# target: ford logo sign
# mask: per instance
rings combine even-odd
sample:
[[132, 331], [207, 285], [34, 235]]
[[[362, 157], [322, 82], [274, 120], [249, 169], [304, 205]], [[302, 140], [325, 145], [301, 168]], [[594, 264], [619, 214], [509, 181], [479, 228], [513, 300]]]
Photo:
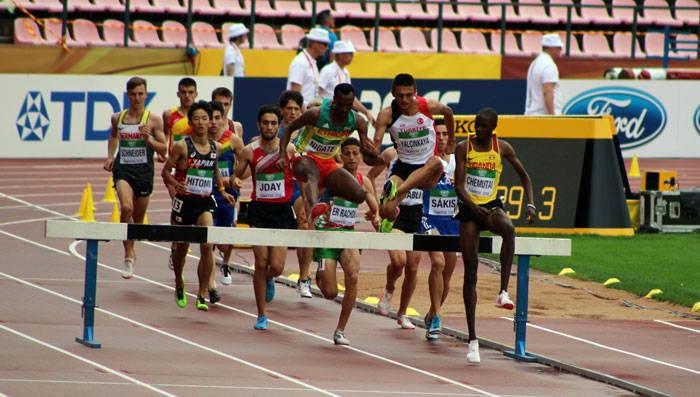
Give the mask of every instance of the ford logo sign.
[[696, 110], [693, 118], [694, 126], [697, 132], [700, 134], [700, 105]]
[[605, 87], [591, 90], [580, 94], [567, 103], [563, 110], [563, 114], [572, 115], [612, 115], [620, 144], [621, 149], [629, 149], [643, 145], [657, 137], [664, 129], [666, 122], [666, 112], [662, 104], [655, 98], [643, 91], [624, 87]]

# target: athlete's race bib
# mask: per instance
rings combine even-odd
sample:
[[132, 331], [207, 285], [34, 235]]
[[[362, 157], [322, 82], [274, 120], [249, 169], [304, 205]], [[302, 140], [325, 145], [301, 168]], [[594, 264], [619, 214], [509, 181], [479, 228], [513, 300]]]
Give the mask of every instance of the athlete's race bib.
[[257, 199], [277, 199], [285, 197], [284, 173], [280, 172], [281, 173], [260, 173], [256, 174], [256, 182], [255, 191]]
[[358, 204], [339, 197], [335, 197], [332, 202], [329, 220], [330, 222], [347, 227], [354, 227], [356, 222]]
[[120, 139], [120, 164], [143, 164], [147, 163], [147, 143], [142, 139]]
[[311, 149], [311, 152], [323, 155], [333, 155], [337, 149], [340, 143], [340, 139], [330, 139], [314, 133], [307, 145], [307, 149]]
[[192, 168], [188, 168], [186, 177], [187, 187], [187, 192], [189, 193], [206, 196], [211, 194], [213, 186], [214, 172], [213, 170], [209, 170]]
[[419, 153], [424, 153], [426, 149], [433, 150], [431, 143], [430, 138], [430, 133], [428, 129], [424, 129], [420, 130], [415, 130], [400, 132], [398, 134], [399, 138], [398, 145], [401, 152], [410, 154]]
[[467, 169], [466, 186], [467, 192], [476, 197], [490, 197], [493, 192], [495, 182], [495, 178], [497, 173], [495, 170], [477, 169], [472, 169]]
[[175, 197], [172, 202], [172, 207], [171, 207], [174, 212], [180, 213], [182, 209], [183, 203], [184, 202], [176, 197]]
[[222, 178], [230, 178], [229, 165], [228, 161], [219, 161], [218, 164], [219, 171]]
[[411, 189], [407, 194], [403, 200], [401, 201], [400, 205], [409, 206], [422, 205], [423, 195], [423, 191], [418, 189]]
[[452, 216], [457, 202], [456, 192], [453, 190], [443, 190], [433, 189], [430, 190], [429, 209], [429, 215], [442, 216]]

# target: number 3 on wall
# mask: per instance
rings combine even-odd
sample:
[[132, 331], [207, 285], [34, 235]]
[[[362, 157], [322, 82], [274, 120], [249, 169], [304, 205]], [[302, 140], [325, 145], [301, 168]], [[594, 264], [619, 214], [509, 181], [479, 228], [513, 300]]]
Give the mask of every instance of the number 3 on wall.
[[[517, 207], [517, 211], [513, 214], [509, 209], [505, 213], [512, 219], [516, 219], [520, 218], [522, 211], [524, 195], [524, 188], [521, 186], [514, 186], [509, 189], [507, 186], [499, 186], [497, 189], [497, 196], [503, 198], [502, 200], [504, 205], [513, 205]], [[544, 200], [542, 204], [544, 211], [540, 211], [538, 214], [539, 219], [544, 221], [551, 220], [553, 216], [556, 197], [556, 187], [544, 187], [541, 191]]]

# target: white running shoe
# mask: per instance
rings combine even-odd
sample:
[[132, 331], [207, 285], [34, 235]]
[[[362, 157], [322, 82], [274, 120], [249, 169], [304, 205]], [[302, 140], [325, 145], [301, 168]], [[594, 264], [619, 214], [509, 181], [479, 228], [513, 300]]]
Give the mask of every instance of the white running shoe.
[[377, 305], [377, 309], [379, 314], [386, 316], [388, 315], [391, 308], [391, 300], [394, 294], [388, 293], [385, 288], [379, 298], [379, 301]]
[[501, 291], [501, 292], [498, 296], [496, 301], [495, 304], [496, 307], [505, 309], [509, 310], [513, 310], [514, 309], [514, 305], [512, 301], [509, 297], [507, 291]]
[[350, 341], [344, 336], [343, 332], [338, 329], [334, 332], [333, 338], [334, 344], [339, 345], [349, 345]]
[[407, 329], [411, 330], [415, 329], [415, 325], [410, 321], [409, 317], [405, 315], [398, 316], [397, 321], [398, 325], [399, 324], [402, 329]]
[[232, 282], [232, 280], [230, 268], [228, 264], [223, 264], [221, 267], [222, 276], [221, 279], [221, 283], [224, 285], [230, 285]]
[[473, 364], [479, 364], [480, 362], [479, 345], [478, 340], [473, 340], [469, 342], [468, 346], [467, 359], [468, 363]]
[[130, 279], [133, 277], [134, 271], [134, 259], [132, 258], [126, 258], [124, 261], [124, 267], [121, 273], [121, 277], [125, 279]]
[[309, 299], [313, 297], [310, 287], [310, 278], [304, 281], [298, 281], [297, 286], [297, 291], [303, 299], [304, 298], [309, 298]]

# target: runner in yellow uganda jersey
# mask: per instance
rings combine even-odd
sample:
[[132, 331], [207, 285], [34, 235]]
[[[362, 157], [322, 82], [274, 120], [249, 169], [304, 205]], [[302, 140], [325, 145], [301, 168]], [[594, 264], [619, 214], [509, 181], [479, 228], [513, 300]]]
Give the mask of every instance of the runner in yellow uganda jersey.
[[284, 127], [280, 143], [280, 157], [277, 163], [278, 170], [282, 170], [288, 167], [288, 161], [283, 155], [283, 150], [289, 142], [291, 133], [303, 127], [310, 127], [300, 134], [297, 142], [296, 153], [292, 166], [294, 177], [306, 183], [304, 190], [307, 212], [311, 221], [326, 211], [327, 204], [317, 203], [319, 198], [319, 189], [326, 187], [333, 195], [343, 197], [354, 203], [360, 203], [365, 200], [365, 191], [350, 173], [337, 165], [333, 159], [341, 143], [357, 130], [361, 144], [361, 152], [365, 163], [372, 166], [383, 162], [376, 147], [368, 137], [366, 121], [362, 118], [358, 118], [352, 108], [355, 97], [354, 88], [349, 84], [344, 83], [336, 86], [333, 101], [325, 100], [322, 107], [309, 110]]
[[476, 133], [458, 145], [456, 151], [455, 188], [459, 201], [454, 218], [460, 221], [460, 239], [464, 264], [464, 277], [463, 294], [469, 333], [469, 346], [467, 356], [467, 361], [475, 364], [480, 362], [477, 339], [475, 330], [476, 288], [478, 260], [477, 250], [480, 230], [488, 230], [501, 236], [503, 240], [500, 256], [501, 264], [501, 284], [496, 303], [497, 307], [513, 310], [513, 303], [508, 296], [507, 291], [514, 251], [515, 235], [513, 223], [503, 210], [502, 202], [496, 197], [502, 166], [501, 158], [507, 159], [519, 176], [528, 200], [526, 213], [528, 225], [537, 219], [536, 209], [533, 203], [532, 184], [529, 177], [510, 144], [497, 138], [493, 130], [497, 127], [498, 115], [494, 109], [484, 108], [476, 115], [475, 124]]

